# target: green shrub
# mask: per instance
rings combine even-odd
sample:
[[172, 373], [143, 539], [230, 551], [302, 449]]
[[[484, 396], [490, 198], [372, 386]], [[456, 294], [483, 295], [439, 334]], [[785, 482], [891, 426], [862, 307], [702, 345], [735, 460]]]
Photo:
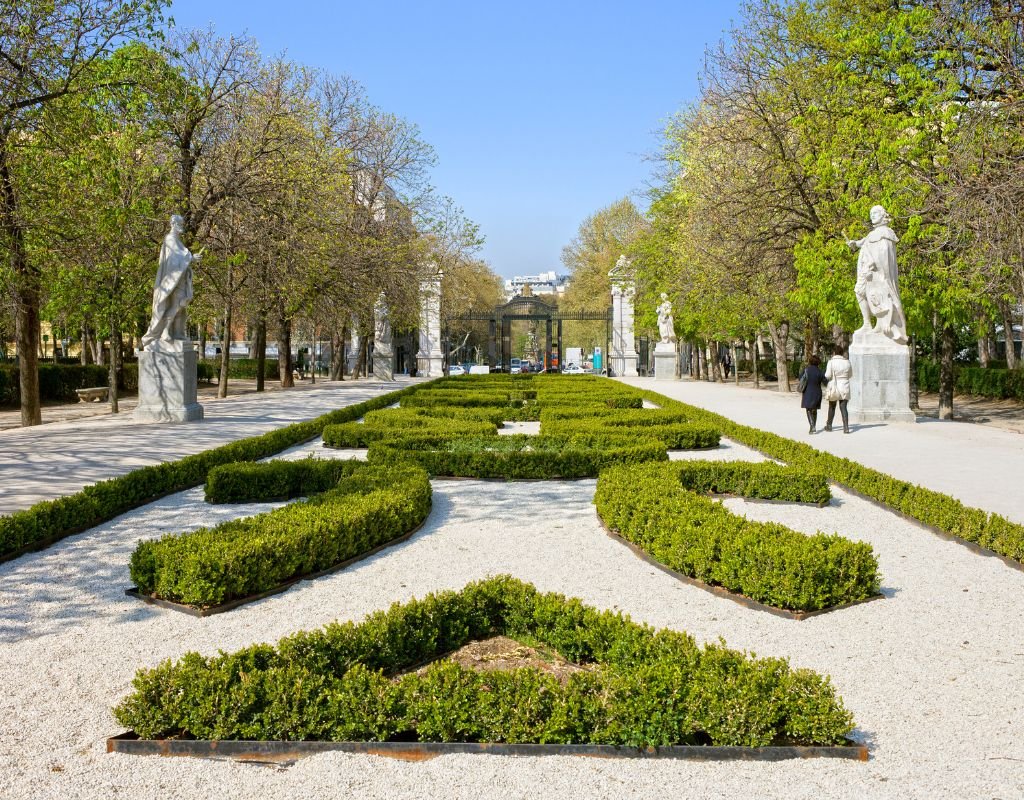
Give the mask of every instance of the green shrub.
[[[369, 615], [361, 624], [333, 623], [318, 631], [297, 633], [272, 646], [263, 644], [209, 657], [193, 653], [136, 673], [132, 693], [113, 710], [118, 721], [143, 737], [188, 736], [203, 739], [378, 741], [389, 740], [578, 743], [648, 746], [709, 743], [717, 745], [760, 746], [775, 744], [828, 745], [843, 742], [854, 722], [825, 676], [791, 667], [783, 659], [758, 659], [719, 645], [697, 646], [689, 635], [640, 625], [619, 613], [601, 612], [558, 594], [539, 594], [534, 587], [504, 576], [468, 585], [460, 592], [442, 592]], [[593, 666], [562, 684], [534, 668], [481, 674], [441, 660], [419, 674], [406, 672], [473, 641], [501, 634], [542, 643], [570, 661]]]
[[27, 509], [0, 517], [0, 558], [86, 530], [163, 496], [197, 486], [205, 482], [209, 470], [214, 466], [241, 461], [256, 461], [317, 437], [327, 425], [356, 420], [369, 411], [388, 407], [415, 387], [387, 394], [325, 414], [313, 420], [294, 424], [257, 436], [243, 439], [184, 458], [138, 469], [122, 476], [99, 482], [71, 495], [38, 503]]
[[432, 475], [485, 478], [526, 479], [573, 479], [596, 476], [606, 466], [668, 459], [663, 443], [657, 439], [640, 437], [578, 436], [561, 437], [517, 435], [465, 438], [411, 434], [403, 437], [379, 440], [370, 444], [368, 458], [371, 463], [392, 463], [403, 459], [422, 466]]
[[337, 485], [339, 480], [364, 466], [361, 462], [348, 460], [306, 458], [294, 461], [276, 460], [262, 463], [240, 462], [213, 467], [207, 474], [205, 489], [205, 498], [207, 503], [235, 503], [286, 500], [323, 492]]
[[607, 409], [607, 413], [594, 414], [590, 412], [573, 419], [570, 409], [557, 409], [541, 411], [542, 433], [561, 436], [582, 434], [601, 435], [639, 435], [659, 439], [667, 449], [703, 449], [717, 447], [720, 442], [719, 432], [711, 426], [680, 421], [681, 413], [668, 410], [629, 410]]
[[445, 438], [471, 436], [476, 437], [498, 434], [494, 423], [484, 422], [438, 419], [417, 415], [411, 415], [402, 419], [421, 421], [407, 426], [393, 426], [365, 423], [350, 423], [329, 426], [324, 429], [323, 436], [325, 446], [335, 448], [359, 448], [368, 447], [374, 442], [387, 439], [401, 438], [412, 433], [421, 433]]
[[[108, 386], [108, 367], [100, 365], [62, 364], [42, 363], [38, 367], [40, 397], [41, 401], [74, 402], [78, 399], [75, 389]], [[4, 363], [0, 367], [0, 406], [16, 406], [20, 404], [20, 379], [17, 365]]]
[[[228, 358], [228, 379], [256, 379], [258, 368], [258, 360], [251, 358]], [[200, 367], [200, 379], [211, 380], [219, 379], [222, 360], [218, 357], [210, 359], [202, 359], [198, 362]], [[268, 359], [264, 363], [264, 376], [266, 380], [279, 380], [279, 364], [278, 359]], [[209, 378], [204, 378], [204, 373], [209, 373]]]
[[671, 569], [712, 585], [719, 585], [763, 603], [780, 608], [811, 611], [865, 599], [879, 592], [878, 563], [869, 544], [852, 542], [836, 535], [805, 536], [779, 524], [754, 522], [733, 514], [721, 504], [686, 487], [764, 497], [820, 501], [828, 495], [824, 480], [796, 469], [762, 465], [675, 462], [612, 468], [601, 472], [595, 497], [598, 512], [607, 526]]
[[737, 423], [721, 415], [676, 401], [652, 392], [645, 392], [646, 398], [667, 408], [677, 408], [688, 414], [694, 421], [702, 421], [719, 429], [724, 436], [760, 451], [770, 457], [794, 466], [825, 476], [831, 481], [845, 486], [877, 500], [906, 515], [946, 533], [980, 545], [1000, 555], [1024, 563], [1024, 526], [983, 510], [969, 507], [952, 497], [892, 477], [853, 461], [820, 451], [808, 445]]
[[[335, 486], [305, 501], [293, 503], [265, 514], [227, 522], [210, 529], [202, 529], [140, 542], [130, 558], [130, 574], [141, 593], [201, 608], [214, 606], [272, 589], [291, 579], [330, 568], [399, 537], [417, 527], [428, 515], [431, 503], [430, 481], [423, 470], [408, 466], [384, 467], [361, 464], [335, 468], [342, 476]], [[331, 468], [308, 468], [287, 468], [300, 491], [320, 488], [331, 475]], [[250, 470], [267, 474], [255, 491], [268, 490], [282, 473], [278, 463], [251, 465]], [[298, 485], [306, 477], [310, 486]]]

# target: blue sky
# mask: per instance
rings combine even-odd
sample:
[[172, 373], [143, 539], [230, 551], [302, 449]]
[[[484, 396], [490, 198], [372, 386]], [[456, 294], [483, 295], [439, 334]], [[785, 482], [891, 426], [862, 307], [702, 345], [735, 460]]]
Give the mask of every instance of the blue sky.
[[300, 0], [272, 3], [261, 0], [175, 0], [171, 13], [180, 27], [214, 25], [220, 34], [249, 32], [267, 54], [285, 52], [294, 60], [352, 76], [366, 88], [370, 101], [417, 124], [439, 158], [431, 180], [438, 191], [454, 198], [487, 239], [481, 254], [502, 276], [562, 269], [560, 252], [586, 216], [628, 194], [641, 201], [653, 167], [643, 157], [658, 150], [658, 132], [668, 117], [697, 96], [697, 75], [705, 51], [738, 16], [739, 0], [712, 2], [515, 2], [335, 2]]

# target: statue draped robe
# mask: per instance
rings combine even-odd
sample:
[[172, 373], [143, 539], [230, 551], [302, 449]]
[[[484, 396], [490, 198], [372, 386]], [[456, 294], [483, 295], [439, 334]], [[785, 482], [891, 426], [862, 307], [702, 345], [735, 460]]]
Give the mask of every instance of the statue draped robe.
[[158, 340], [169, 341], [186, 339], [186, 308], [193, 296], [191, 263], [195, 257], [185, 246], [178, 235], [172, 231], [165, 238], [161, 247], [152, 304], [152, 315], [149, 328], [141, 340], [144, 348]]
[[901, 345], [907, 342], [905, 317], [899, 293], [895, 243], [899, 240], [894, 231], [886, 225], [879, 225], [857, 243], [859, 247], [856, 294], [865, 298], [870, 312], [876, 319], [875, 331], [883, 334]]

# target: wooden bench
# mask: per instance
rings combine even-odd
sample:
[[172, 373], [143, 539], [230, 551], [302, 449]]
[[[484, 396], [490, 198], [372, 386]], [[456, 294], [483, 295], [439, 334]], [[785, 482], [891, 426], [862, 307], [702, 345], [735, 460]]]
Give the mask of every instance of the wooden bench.
[[81, 388], [75, 390], [79, 398], [79, 402], [103, 402], [108, 399], [109, 387], [93, 387], [89, 388]]

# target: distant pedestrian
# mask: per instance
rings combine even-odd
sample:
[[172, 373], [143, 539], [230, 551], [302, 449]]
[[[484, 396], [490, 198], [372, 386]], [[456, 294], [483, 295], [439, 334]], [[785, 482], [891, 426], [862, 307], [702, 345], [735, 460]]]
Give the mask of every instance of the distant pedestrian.
[[845, 349], [837, 346], [834, 350], [834, 354], [826, 365], [825, 376], [828, 381], [825, 392], [825, 399], [828, 403], [828, 412], [825, 430], [831, 432], [837, 404], [840, 410], [843, 423], [843, 433], [850, 433], [847, 407], [850, 396], [850, 381], [853, 372], [851, 363], [846, 357]]
[[725, 380], [729, 378], [731, 374], [732, 364], [732, 359], [727, 349], [720, 358]]
[[807, 420], [809, 424], [809, 434], [814, 434], [816, 430], [817, 413], [821, 406], [822, 400], [822, 387], [826, 382], [826, 378], [820, 367], [820, 358], [813, 354], [809, 359], [800, 376], [798, 384], [798, 388], [802, 394], [801, 407], [805, 409]]

